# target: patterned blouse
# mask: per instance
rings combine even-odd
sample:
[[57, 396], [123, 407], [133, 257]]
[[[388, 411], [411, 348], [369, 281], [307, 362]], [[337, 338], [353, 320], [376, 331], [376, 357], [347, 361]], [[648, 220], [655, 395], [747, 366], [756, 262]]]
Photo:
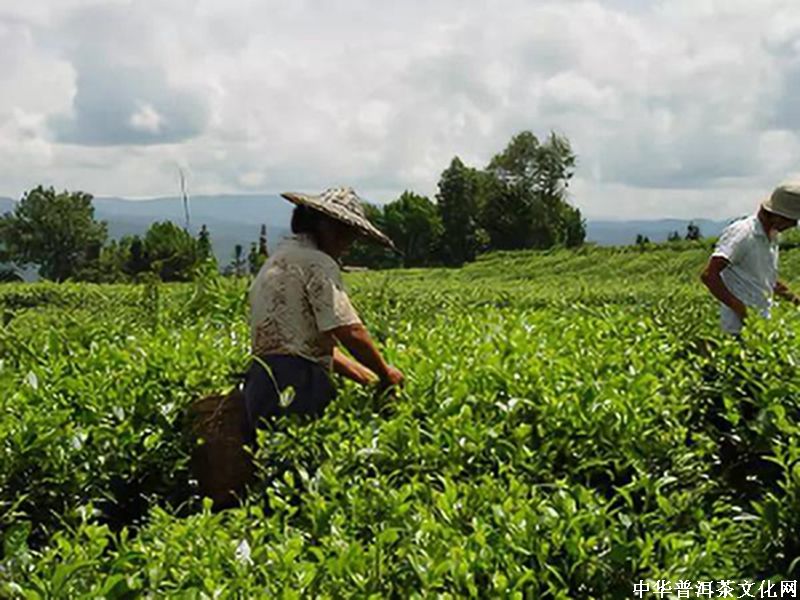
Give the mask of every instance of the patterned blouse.
[[283, 354], [300, 356], [319, 363], [327, 369], [331, 369], [333, 352], [336, 341], [330, 330], [342, 326], [362, 323], [343, 286], [339, 266], [332, 257], [318, 249], [310, 235], [301, 234], [286, 238], [261, 268], [249, 290], [252, 353], [256, 355]]

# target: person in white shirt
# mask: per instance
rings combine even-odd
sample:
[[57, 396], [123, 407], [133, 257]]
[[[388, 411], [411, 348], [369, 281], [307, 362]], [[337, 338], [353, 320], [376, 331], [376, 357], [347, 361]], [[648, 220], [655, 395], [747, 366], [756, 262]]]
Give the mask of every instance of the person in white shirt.
[[778, 234], [797, 225], [800, 217], [800, 181], [781, 184], [775, 189], [770, 197], [761, 203], [757, 214], [735, 221], [724, 230], [701, 276], [702, 281], [711, 293], [720, 303], [720, 320], [722, 331], [739, 336], [750, 313], [754, 312], [769, 319], [774, 293], [796, 304], [800, 303], [800, 298], [791, 291], [786, 284], [778, 279]]
[[[289, 193], [281, 194], [296, 205], [291, 224], [294, 235], [283, 242], [261, 268], [249, 289], [252, 361], [245, 385], [245, 401], [251, 433], [266, 419], [290, 413], [319, 417], [336, 395], [330, 376], [332, 371], [365, 385], [374, 383], [383, 388], [401, 385], [404, 379], [402, 372], [386, 362], [376, 347], [351, 302], [343, 284], [337, 259], [346, 252], [356, 238], [362, 237], [393, 248], [392, 241], [365, 218], [363, 206], [357, 194], [351, 188], [332, 188], [319, 195]], [[353, 358], [339, 350], [338, 343], [348, 350]], [[288, 400], [283, 392], [292, 387]]]

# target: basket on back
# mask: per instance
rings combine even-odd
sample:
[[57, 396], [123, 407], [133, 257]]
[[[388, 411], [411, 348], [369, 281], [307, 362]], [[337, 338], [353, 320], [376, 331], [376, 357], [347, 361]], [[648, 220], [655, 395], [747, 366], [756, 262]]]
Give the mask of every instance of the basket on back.
[[232, 507], [238, 503], [253, 475], [252, 457], [246, 446], [248, 439], [247, 418], [243, 391], [238, 387], [226, 395], [220, 394], [208, 396], [195, 401], [189, 408], [189, 426], [193, 440], [191, 459], [191, 469], [199, 484], [201, 494], [213, 500], [215, 510]]

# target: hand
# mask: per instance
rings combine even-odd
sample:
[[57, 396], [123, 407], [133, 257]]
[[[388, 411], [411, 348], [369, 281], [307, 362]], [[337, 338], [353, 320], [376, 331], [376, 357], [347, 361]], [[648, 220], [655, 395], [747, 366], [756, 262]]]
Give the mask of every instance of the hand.
[[397, 386], [402, 386], [404, 382], [404, 376], [402, 372], [394, 366], [388, 365], [385, 373], [381, 375], [380, 383], [381, 387], [385, 388]]
[[374, 409], [382, 415], [387, 416], [391, 415], [395, 410], [394, 401], [397, 397], [397, 393], [398, 387], [402, 386], [404, 382], [404, 375], [400, 370], [388, 364], [386, 370], [377, 387], [374, 399]]

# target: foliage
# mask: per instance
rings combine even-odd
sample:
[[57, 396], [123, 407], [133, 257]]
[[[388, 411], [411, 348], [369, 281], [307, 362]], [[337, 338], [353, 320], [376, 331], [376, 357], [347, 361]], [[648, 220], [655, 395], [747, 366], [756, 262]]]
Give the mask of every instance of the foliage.
[[386, 233], [395, 243], [402, 254], [404, 267], [428, 266], [435, 261], [439, 250], [443, 229], [442, 222], [436, 206], [426, 197], [406, 191], [396, 200], [386, 205], [383, 210], [383, 218]]
[[487, 197], [483, 207], [482, 224], [490, 233], [493, 248], [500, 249], [545, 248], [556, 245], [579, 246], [585, 240], [585, 227], [579, 211], [566, 202], [566, 191], [576, 163], [576, 158], [567, 139], [554, 133], [542, 144], [532, 132], [525, 131], [513, 137], [507, 147], [490, 161], [487, 171], [496, 177], [497, 183], [490, 186], [491, 193]]
[[685, 237], [686, 240], [692, 241], [696, 241], [702, 239], [702, 234], [700, 228], [694, 222], [690, 222], [687, 226], [687, 231]]
[[252, 242], [248, 257], [248, 268], [251, 275], [256, 275], [269, 256], [267, 245], [267, 240], [266, 225], [262, 225], [261, 228], [258, 243]]
[[481, 216], [482, 223], [489, 236], [492, 248], [498, 250], [509, 250], [531, 248], [538, 244], [545, 229], [542, 203], [521, 183], [508, 183], [493, 177], [485, 188], [487, 193]]
[[200, 263], [208, 263], [217, 268], [217, 261], [213, 251], [210, 232], [205, 224], [203, 224], [197, 238], [197, 245], [198, 259]]
[[800, 229], [796, 228], [783, 232], [779, 236], [779, 245], [782, 250], [786, 250], [800, 247]]
[[149, 265], [149, 270], [158, 275], [162, 281], [188, 281], [192, 279], [195, 271], [201, 261], [201, 249], [197, 241], [185, 230], [169, 221], [153, 223], [145, 235], [142, 243], [145, 259]]
[[121, 248], [127, 248], [127, 252], [122, 256], [122, 270], [131, 277], [135, 277], [150, 270], [150, 264], [146, 252], [143, 241], [137, 234], [131, 237], [123, 237], [120, 244]]
[[[740, 342], [717, 335], [717, 308], [696, 280], [709, 252], [707, 245], [685, 242], [661, 246], [488, 253], [461, 269], [417, 269], [347, 275], [354, 302], [391, 362], [405, 371], [408, 386], [389, 402], [346, 383], [322, 419], [314, 423], [282, 422], [261, 437], [259, 477], [240, 508], [213, 515], [197, 496], [186, 465], [189, 447], [182, 433], [182, 414], [194, 398], [230, 387], [229, 375], [246, 367], [249, 334], [245, 301], [248, 278], [225, 279], [208, 269], [194, 284], [99, 285], [10, 284], [0, 288], [0, 365], [0, 597], [477, 597], [626, 598], [640, 579], [698, 580], [796, 578], [800, 549], [797, 544], [800, 392], [796, 353], [800, 325], [794, 307], [779, 304], [772, 321], [752, 320]], [[790, 283], [800, 280], [800, 252], [782, 253], [782, 273]]]
[[481, 236], [478, 219], [479, 213], [478, 195], [479, 189], [478, 177], [474, 169], [465, 166], [459, 158], [455, 157], [441, 176], [438, 186], [437, 201], [443, 229], [441, 246], [443, 259], [446, 264], [457, 265], [474, 260], [481, 246]]
[[259, 255], [263, 257], [264, 262], [269, 256], [268, 246], [267, 239], [267, 230], [266, 225], [262, 224], [260, 231], [259, 239], [258, 244], [258, 251]]
[[0, 269], [0, 283], [20, 282], [24, 280], [22, 277], [14, 267], [2, 266]]
[[188, 281], [194, 278], [201, 264], [208, 263], [216, 268], [216, 260], [210, 248], [210, 234], [204, 225], [196, 240], [188, 232], [168, 221], [153, 223], [142, 239], [139, 235], [124, 236], [119, 240], [113, 240], [103, 247], [97, 260], [80, 270], [76, 275], [76, 279], [98, 283], [144, 281], [154, 274], [163, 281]]
[[22, 266], [33, 264], [39, 266], [39, 274], [44, 278], [62, 282], [97, 260], [101, 248], [107, 237], [106, 223], [95, 221], [91, 195], [83, 192], [56, 192], [54, 188], [45, 188], [40, 186], [26, 193], [11, 212], [0, 217], [0, 242], [3, 246], [5, 259]]
[[126, 239], [119, 241], [114, 240], [103, 246], [97, 259], [79, 269], [76, 273], [74, 279], [80, 281], [85, 281], [97, 283], [108, 283], [130, 281], [129, 277], [125, 270], [125, 266], [130, 259], [130, 247]]
[[236, 244], [234, 248], [234, 257], [231, 263], [224, 270], [225, 275], [230, 276], [241, 277], [245, 275], [247, 263], [243, 255], [243, 246], [240, 244]]

